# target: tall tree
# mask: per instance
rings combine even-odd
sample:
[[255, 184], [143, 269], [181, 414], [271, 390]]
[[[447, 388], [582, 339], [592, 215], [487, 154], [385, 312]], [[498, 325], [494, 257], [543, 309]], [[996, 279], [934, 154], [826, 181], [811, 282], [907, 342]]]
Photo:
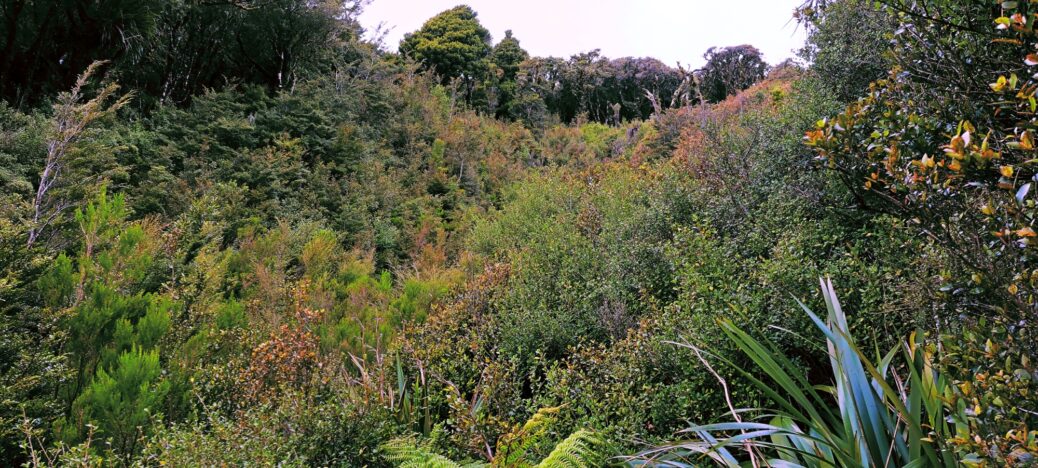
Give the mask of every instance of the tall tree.
[[512, 36], [512, 30], [507, 30], [504, 37], [494, 48], [491, 55], [491, 61], [496, 68], [495, 73], [500, 74], [497, 78], [499, 92], [496, 112], [498, 116], [506, 116], [510, 114], [508, 110], [516, 94], [516, 79], [520, 69], [520, 65], [529, 58], [529, 54], [520, 45], [518, 40]]
[[611, 60], [609, 78], [607, 82], [610, 103], [620, 104], [619, 115], [614, 117], [619, 120], [626, 119], [646, 119], [659, 109], [672, 103], [674, 93], [682, 83], [682, 76], [679, 71], [654, 58], [640, 57], [642, 58], [624, 57]]
[[529, 58], [528, 52], [521, 47], [518, 39], [514, 37], [511, 30], [507, 30], [504, 37], [493, 49], [491, 57], [493, 62], [503, 73], [502, 79], [508, 81], [514, 81], [519, 71], [521, 63]]
[[890, 46], [887, 36], [892, 35], [895, 29], [890, 16], [870, 2], [862, 0], [844, 0], [817, 6], [816, 9], [797, 15], [809, 30], [808, 40], [799, 55], [812, 62], [817, 78], [843, 101], [852, 101], [864, 93], [870, 82], [886, 76], [889, 63], [885, 56]]
[[437, 15], [425, 22], [418, 31], [406, 35], [400, 45], [400, 53], [417, 61], [440, 76], [441, 82], [447, 83], [456, 78], [460, 78], [469, 92], [478, 78], [485, 73], [487, 68], [485, 59], [489, 57], [491, 50], [491, 36], [488, 30], [481, 25], [474, 10], [467, 5], [460, 5]]
[[741, 45], [721, 48], [712, 47], [703, 55], [707, 61], [706, 65], [699, 71], [702, 90], [705, 99], [711, 102], [718, 102], [750, 86], [764, 77], [768, 69], [768, 65], [763, 59], [759, 50], [751, 45]]

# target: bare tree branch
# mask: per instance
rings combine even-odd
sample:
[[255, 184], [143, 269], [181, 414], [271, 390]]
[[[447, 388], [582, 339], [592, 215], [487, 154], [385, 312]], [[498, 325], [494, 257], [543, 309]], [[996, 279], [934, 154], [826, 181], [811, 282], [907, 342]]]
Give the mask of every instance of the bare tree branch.
[[83, 88], [106, 62], [98, 61], [91, 64], [78, 78], [71, 91], [60, 95], [54, 109], [52, 134], [47, 143], [47, 155], [33, 202], [33, 214], [29, 228], [27, 246], [31, 248], [39, 238], [42, 232], [56, 220], [71, 204], [64, 200], [55, 199], [52, 190], [63, 182], [63, 169], [68, 165], [68, 152], [81, 137], [90, 124], [98, 119], [115, 112], [129, 101], [133, 93], [128, 93], [117, 99], [109, 105], [108, 101], [120, 89], [116, 83], [110, 83], [102, 88], [95, 97], [84, 102]]

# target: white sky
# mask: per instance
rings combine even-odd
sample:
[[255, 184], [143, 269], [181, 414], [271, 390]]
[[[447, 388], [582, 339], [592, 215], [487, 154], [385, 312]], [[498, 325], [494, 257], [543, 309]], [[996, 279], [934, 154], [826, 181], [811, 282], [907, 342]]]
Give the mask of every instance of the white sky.
[[499, 42], [508, 28], [531, 55], [564, 57], [598, 48], [607, 57], [655, 57], [672, 66], [679, 62], [696, 67], [703, 65], [702, 55], [709, 47], [752, 44], [762, 51], [768, 63], [775, 64], [794, 55], [804, 42], [805, 33], [792, 18], [793, 9], [803, 0], [374, 0], [359, 18], [369, 32], [381, 23], [391, 29], [385, 39], [386, 47], [395, 51], [404, 34], [418, 29], [429, 17], [460, 4], [467, 4], [477, 11], [479, 20], [492, 34], [494, 43]]

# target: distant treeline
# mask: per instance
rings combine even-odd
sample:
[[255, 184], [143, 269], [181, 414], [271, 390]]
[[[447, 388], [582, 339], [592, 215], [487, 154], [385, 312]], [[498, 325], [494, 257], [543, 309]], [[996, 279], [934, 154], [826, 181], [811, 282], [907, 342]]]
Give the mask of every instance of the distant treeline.
[[[52, 1], [10, 0], [0, 6], [0, 98], [21, 109], [42, 104], [49, 97], [72, 86], [78, 74], [95, 61], [110, 61], [109, 77], [140, 94], [135, 105], [146, 110], [160, 104], [185, 105], [197, 94], [236, 85], [259, 84], [272, 92], [291, 89], [304, 77], [347, 72], [368, 54], [360, 49], [377, 47], [358, 39], [364, 32], [356, 19], [363, 1], [319, 2], [308, 0], [150, 0]], [[694, 105], [702, 99], [717, 102], [761, 79], [768, 69], [756, 47], [745, 45], [706, 51], [707, 66], [699, 70], [672, 67], [654, 58], [605, 58], [596, 50], [565, 58], [529, 56], [509, 30], [496, 45], [471, 8], [459, 5], [428, 20], [421, 29], [405, 36], [398, 53], [380, 52], [401, 66], [416, 66], [432, 71], [454, 92], [454, 97], [479, 112], [538, 125], [554, 121], [569, 123], [580, 118], [605, 123], [647, 118], [663, 109]]]

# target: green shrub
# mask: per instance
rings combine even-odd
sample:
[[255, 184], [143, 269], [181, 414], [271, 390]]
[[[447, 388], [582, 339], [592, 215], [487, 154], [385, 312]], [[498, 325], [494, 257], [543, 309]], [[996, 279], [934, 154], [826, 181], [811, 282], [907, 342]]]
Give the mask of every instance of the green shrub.
[[76, 372], [58, 393], [66, 400], [66, 415], [55, 422], [55, 429], [61, 440], [69, 444], [76, 444], [85, 439], [93, 426], [98, 440], [106, 440], [117, 457], [131, 457], [139, 447], [138, 440], [149, 432], [153, 419], [161, 419], [161, 411], [171, 387], [162, 369], [159, 356], [163, 338], [171, 327], [171, 315], [177, 304], [166, 297], [146, 291], [156, 260], [158, 248], [149, 224], [129, 221], [122, 194], [109, 198], [103, 187], [95, 200], [76, 213], [83, 245], [74, 262], [62, 254], [38, 282], [48, 306], [54, 311], [64, 311], [64, 326], [68, 331], [67, 349]]
[[94, 436], [100, 440], [105, 440], [116, 453], [123, 456], [135, 454], [143, 437], [149, 435], [153, 421], [163, 416], [158, 412], [170, 388], [169, 382], [163, 379], [157, 351], [143, 351], [137, 347], [120, 355], [118, 361], [107, 370], [103, 368], [99, 369], [90, 384], [73, 403], [72, 415], [67, 426], [63, 421], [58, 421], [56, 430], [64, 440], [77, 442], [86, 438], [86, 430], [79, 425], [86, 421], [98, 428]]
[[397, 434], [397, 425], [386, 408], [352, 400], [347, 393], [337, 393], [333, 391], [322, 397], [287, 391], [274, 401], [249, 407], [231, 419], [217, 414], [208, 414], [203, 421], [180, 423], [159, 430], [148, 441], [139, 460], [172, 466], [221, 465], [335, 466], [340, 467], [366, 466], [375, 467], [390, 466], [377, 447]]

